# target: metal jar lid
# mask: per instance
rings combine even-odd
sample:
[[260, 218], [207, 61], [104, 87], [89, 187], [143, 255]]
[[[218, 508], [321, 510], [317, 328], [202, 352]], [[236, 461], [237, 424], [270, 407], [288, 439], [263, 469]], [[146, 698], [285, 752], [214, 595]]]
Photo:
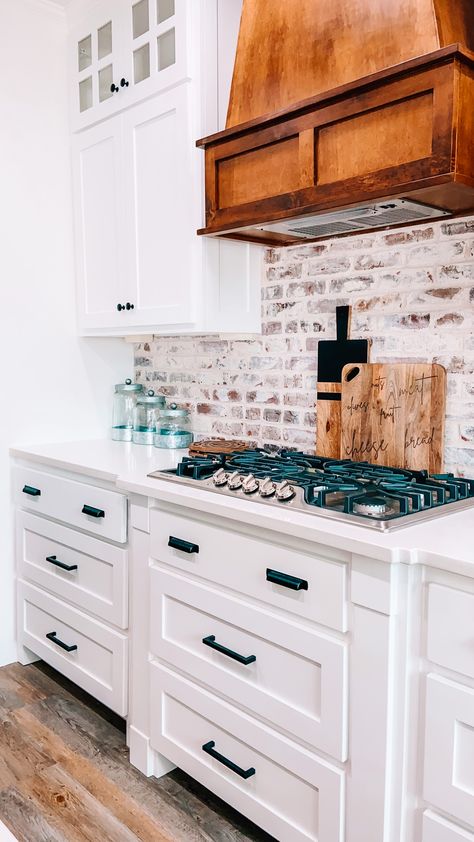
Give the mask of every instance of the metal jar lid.
[[172, 404], [168, 407], [160, 411], [160, 419], [169, 417], [170, 418], [183, 418], [189, 416], [190, 412], [188, 409], [179, 409], [176, 404]]
[[128, 379], [123, 383], [115, 385], [115, 392], [125, 392], [138, 393], [143, 391], [143, 384], [133, 383], [131, 379]]
[[155, 395], [154, 390], [148, 390], [147, 395], [142, 395], [137, 399], [137, 404], [144, 405], [152, 407], [157, 407], [161, 408], [165, 406], [165, 397], [161, 395]]

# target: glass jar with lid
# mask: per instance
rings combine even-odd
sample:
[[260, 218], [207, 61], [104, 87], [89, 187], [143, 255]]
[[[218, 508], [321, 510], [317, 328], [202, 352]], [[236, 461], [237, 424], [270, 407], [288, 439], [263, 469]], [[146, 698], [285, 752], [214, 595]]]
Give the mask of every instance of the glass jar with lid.
[[164, 408], [165, 404], [165, 400], [164, 396], [156, 395], [153, 390], [148, 390], [148, 392], [138, 397], [134, 411], [134, 416], [132, 436], [132, 441], [137, 444], [152, 445], [157, 426], [157, 421], [159, 410]]
[[191, 431], [190, 411], [186, 409], [179, 409], [176, 404], [172, 404], [168, 407], [159, 411], [158, 415], [156, 432], [154, 438], [154, 445], [159, 448], [175, 449], [180, 448], [188, 448], [193, 440], [193, 435]]
[[133, 383], [131, 379], [128, 379], [123, 383], [115, 385], [115, 392], [113, 400], [113, 414], [111, 438], [116, 441], [131, 441], [134, 416], [134, 410], [138, 396], [142, 393], [143, 387], [141, 384]]

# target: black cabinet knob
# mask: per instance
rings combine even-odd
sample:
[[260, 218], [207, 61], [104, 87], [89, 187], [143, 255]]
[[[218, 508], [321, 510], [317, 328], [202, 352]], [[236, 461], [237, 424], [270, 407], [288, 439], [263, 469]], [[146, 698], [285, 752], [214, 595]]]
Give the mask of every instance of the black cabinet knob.
[[112, 83], [110, 89], [111, 93], [115, 93], [119, 91], [118, 85], [117, 87], [115, 84], [116, 83]]
[[125, 307], [126, 306], [119, 303], [118, 305], [117, 303], [117, 310], [120, 312], [126, 309]]
[[134, 304], [127, 302], [125, 306], [125, 307], [127, 311], [135, 309], [134, 308]]
[[129, 86], [129, 82], [124, 78], [122, 76], [122, 78], [120, 81], [120, 85], [123, 89], [123, 87], [127, 87]]

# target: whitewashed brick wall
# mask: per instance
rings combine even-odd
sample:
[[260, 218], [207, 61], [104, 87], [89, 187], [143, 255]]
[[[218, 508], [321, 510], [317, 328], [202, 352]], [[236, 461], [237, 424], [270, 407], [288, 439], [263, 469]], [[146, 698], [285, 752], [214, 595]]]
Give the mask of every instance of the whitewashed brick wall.
[[136, 379], [193, 411], [195, 431], [201, 436], [249, 437], [254, 443], [296, 447], [310, 451], [315, 449], [315, 414], [317, 345], [320, 338], [335, 338], [335, 307], [340, 304], [353, 305], [351, 337], [373, 337], [372, 361], [436, 361], [448, 369], [448, 394], [446, 440], [446, 468], [460, 474], [474, 475], [474, 218], [374, 234], [336, 239], [322, 243], [268, 251], [262, 287], [262, 335], [254, 338], [229, 336], [169, 337], [136, 346]]

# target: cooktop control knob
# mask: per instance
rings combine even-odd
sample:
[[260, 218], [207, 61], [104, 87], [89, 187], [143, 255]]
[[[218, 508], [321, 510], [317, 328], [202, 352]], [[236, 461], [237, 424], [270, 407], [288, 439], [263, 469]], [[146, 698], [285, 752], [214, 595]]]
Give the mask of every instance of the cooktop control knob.
[[291, 499], [295, 496], [296, 492], [294, 487], [289, 484], [288, 481], [284, 480], [277, 486], [276, 491], [276, 495], [277, 499], [283, 501], [287, 501]]
[[275, 494], [276, 489], [276, 484], [272, 481], [270, 477], [266, 477], [261, 481], [259, 490], [261, 496], [266, 498], [270, 497]]
[[255, 478], [253, 474], [249, 474], [249, 475], [245, 477], [242, 483], [242, 488], [245, 494], [249, 494], [253, 493], [258, 490], [259, 486], [259, 481]]
[[242, 487], [243, 477], [236, 471], [229, 476], [228, 481], [228, 488], [232, 490], [237, 490]]
[[221, 487], [227, 484], [228, 476], [224, 469], [222, 468], [217, 471], [217, 472], [213, 474], [213, 482], [216, 487]]

